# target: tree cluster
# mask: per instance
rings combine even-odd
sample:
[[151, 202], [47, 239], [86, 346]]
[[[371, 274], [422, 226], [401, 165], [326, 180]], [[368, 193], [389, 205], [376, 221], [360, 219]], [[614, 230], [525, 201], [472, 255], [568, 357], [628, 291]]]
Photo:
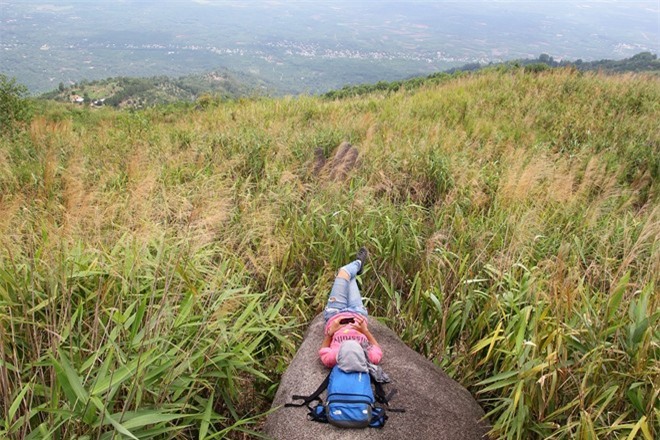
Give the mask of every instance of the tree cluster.
[[15, 78], [10, 78], [0, 73], [0, 135], [4, 135], [14, 133], [22, 127], [29, 123], [32, 117], [32, 111], [28, 96], [28, 92], [27, 87], [16, 82]]

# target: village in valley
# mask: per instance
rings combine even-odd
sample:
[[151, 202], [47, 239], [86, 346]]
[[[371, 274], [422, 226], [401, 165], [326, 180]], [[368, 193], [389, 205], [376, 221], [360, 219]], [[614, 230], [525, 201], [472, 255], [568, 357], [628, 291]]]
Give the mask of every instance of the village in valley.
[[[86, 99], [84, 97], [77, 94], [71, 94], [69, 97], [69, 101], [74, 104], [83, 105], [86, 103]], [[101, 107], [104, 105], [106, 98], [102, 98], [98, 99], [88, 99], [90, 107]]]

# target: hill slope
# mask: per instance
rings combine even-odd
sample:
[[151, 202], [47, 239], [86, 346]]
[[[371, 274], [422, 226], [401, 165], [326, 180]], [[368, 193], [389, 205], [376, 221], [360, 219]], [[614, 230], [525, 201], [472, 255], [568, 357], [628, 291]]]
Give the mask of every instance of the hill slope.
[[225, 98], [234, 98], [264, 94], [269, 91], [266, 83], [253, 77], [224, 70], [220, 70], [201, 75], [190, 75], [177, 78], [162, 77], [141, 78], [119, 77], [93, 81], [85, 81], [67, 86], [61, 84], [58, 90], [41, 95], [41, 98], [65, 102], [74, 102], [78, 99], [81, 104], [94, 105], [108, 105], [121, 108], [138, 108], [184, 101], [191, 102], [204, 95]]
[[479, 63], [470, 63], [458, 68], [449, 69], [443, 72], [434, 73], [424, 77], [416, 77], [403, 80], [387, 82], [381, 81], [375, 84], [365, 84], [350, 86], [345, 86], [340, 89], [327, 92], [323, 96], [332, 99], [350, 96], [356, 96], [373, 92], [390, 91], [396, 91], [401, 88], [412, 89], [424, 85], [432, 85], [467, 72], [473, 72], [481, 70], [496, 70], [500, 71], [517, 70], [522, 66], [530, 72], [539, 72], [553, 68], [569, 68], [584, 72], [594, 72], [615, 74], [628, 73], [640, 73], [654, 75], [660, 75], [660, 61], [654, 53], [642, 52], [630, 58], [619, 60], [601, 60], [590, 62], [579, 60], [575, 62], [564, 61], [558, 62], [546, 54], [542, 54], [536, 59], [519, 59], [506, 62], [483, 65]]
[[[192, 102], [203, 96], [207, 97], [234, 98], [282, 94], [281, 91], [254, 75], [230, 71], [226, 69], [200, 75], [191, 75], [172, 78], [161, 76], [148, 78], [122, 77], [91, 81], [84, 81], [66, 86], [62, 83], [57, 90], [42, 94], [40, 98], [98, 106], [108, 105], [121, 108], [138, 108], [178, 102]], [[433, 83], [453, 75], [485, 69], [515, 69], [522, 65], [531, 70], [544, 70], [548, 68], [571, 67], [581, 71], [595, 71], [617, 73], [635, 72], [640, 73], [660, 73], [660, 62], [655, 55], [647, 52], [622, 60], [602, 60], [591, 62], [557, 62], [547, 55], [542, 55], [537, 59], [521, 59], [508, 62], [485, 65], [474, 63], [432, 74], [426, 77], [417, 77], [405, 80], [348, 86], [325, 93], [325, 97], [334, 98], [364, 94], [372, 91], [397, 90], [402, 87], [413, 88], [428, 82]]]
[[[385, 320], [412, 348], [431, 359], [472, 392], [486, 410], [497, 438], [657, 438], [658, 319], [660, 136], [657, 129], [660, 84], [655, 76], [605, 76], [562, 70], [539, 72], [514, 69], [466, 75], [410, 90], [333, 100], [311, 97], [215, 102], [205, 108], [159, 107], [133, 113], [47, 105], [21, 134], [0, 137], [0, 354], [7, 369], [0, 369], [0, 434], [10, 438], [36, 438], [55, 428], [61, 438], [132, 433], [139, 438], [161, 438], [164, 432], [181, 438], [250, 436], [262, 419], [254, 414], [269, 407], [279, 377], [292, 356], [307, 322], [322, 309], [335, 271], [364, 243], [372, 255], [361, 281], [371, 314]], [[353, 161], [337, 154], [340, 142], [350, 140], [359, 154]]]

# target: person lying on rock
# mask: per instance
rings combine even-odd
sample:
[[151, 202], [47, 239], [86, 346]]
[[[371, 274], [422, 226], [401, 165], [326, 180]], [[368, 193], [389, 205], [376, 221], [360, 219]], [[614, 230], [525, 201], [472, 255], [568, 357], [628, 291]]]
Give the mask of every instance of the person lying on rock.
[[326, 321], [325, 336], [319, 352], [320, 359], [325, 366], [331, 368], [338, 364], [343, 371], [366, 371], [367, 363], [378, 364], [382, 358], [382, 350], [368, 328], [368, 313], [363, 304], [362, 297], [355, 277], [362, 273], [363, 267], [368, 255], [367, 250], [363, 247], [358, 252], [355, 260], [339, 269], [330, 293], [327, 305], [324, 311], [324, 317]]

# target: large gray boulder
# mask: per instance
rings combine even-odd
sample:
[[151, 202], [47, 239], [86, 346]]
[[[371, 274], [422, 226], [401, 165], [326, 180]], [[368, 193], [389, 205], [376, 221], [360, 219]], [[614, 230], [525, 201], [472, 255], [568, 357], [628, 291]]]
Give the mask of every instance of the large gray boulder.
[[264, 428], [266, 434], [276, 440], [375, 439], [456, 440], [474, 440], [486, 438], [487, 424], [482, 420], [484, 412], [467, 390], [450, 378], [434, 364], [405, 345], [396, 334], [371, 317], [369, 328], [385, 353], [381, 365], [394, 381], [384, 387], [387, 392], [395, 387], [399, 392], [391, 399], [390, 406], [394, 408], [405, 408], [405, 413], [388, 412], [389, 418], [384, 429], [355, 429], [349, 430], [307, 420], [306, 415], [308, 411], [306, 407], [282, 407], [290, 401], [293, 394], [306, 395], [312, 394], [330, 371], [319, 361], [318, 350], [323, 339], [324, 321], [320, 314], [312, 321], [301, 346], [283, 377], [273, 403], [274, 412], [267, 418]]

